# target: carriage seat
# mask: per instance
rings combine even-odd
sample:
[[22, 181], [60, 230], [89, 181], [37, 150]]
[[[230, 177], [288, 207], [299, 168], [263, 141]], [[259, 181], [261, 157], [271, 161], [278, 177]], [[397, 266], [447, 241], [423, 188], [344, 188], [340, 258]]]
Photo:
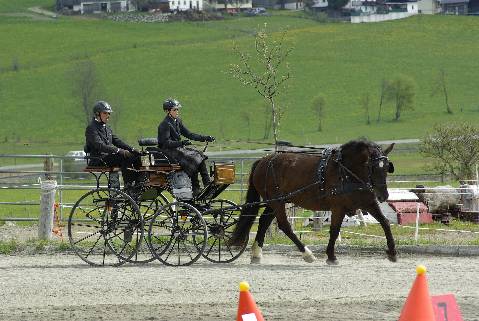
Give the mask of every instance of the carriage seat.
[[176, 160], [169, 158], [162, 149], [158, 147], [158, 142], [157, 138], [142, 138], [138, 140], [139, 147], [140, 145], [145, 150], [149, 152], [154, 156], [155, 166], [160, 166], [165, 165], [163, 166], [174, 165], [178, 165], [176, 161]]
[[158, 142], [157, 138], [140, 138], [138, 141], [139, 146], [143, 147], [158, 146]]
[[101, 158], [97, 157], [90, 156], [90, 154], [86, 147], [85, 146], [86, 156], [83, 158], [87, 161], [87, 165], [83, 170], [83, 172], [96, 173], [107, 173], [118, 172], [122, 169], [118, 166], [109, 166], [105, 164], [101, 165], [92, 165], [90, 164], [92, 160], [96, 160], [100, 162], [103, 162]]

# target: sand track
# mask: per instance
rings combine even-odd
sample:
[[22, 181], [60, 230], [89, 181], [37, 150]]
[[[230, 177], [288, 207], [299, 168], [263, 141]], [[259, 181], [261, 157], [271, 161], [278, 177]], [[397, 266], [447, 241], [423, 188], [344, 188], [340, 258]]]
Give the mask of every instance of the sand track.
[[234, 320], [236, 316], [239, 281], [246, 280], [250, 283], [252, 293], [266, 320], [396, 320], [415, 277], [415, 265], [424, 263], [428, 268], [429, 287], [431, 294], [454, 293], [462, 311], [465, 320], [479, 320], [479, 259], [475, 257], [459, 257], [402, 255], [398, 263], [391, 263], [380, 255], [364, 256], [339, 256], [340, 266], [332, 267], [325, 265], [323, 256], [313, 264], [304, 263], [296, 253], [289, 255], [277, 253], [265, 252], [264, 265], [250, 265], [248, 255], [244, 255], [233, 264], [220, 265], [202, 261], [190, 267], [180, 268], [166, 267], [158, 263], [141, 266], [127, 265], [117, 268], [90, 268], [74, 255], [0, 256], [0, 320], [176, 320], [215, 321]]

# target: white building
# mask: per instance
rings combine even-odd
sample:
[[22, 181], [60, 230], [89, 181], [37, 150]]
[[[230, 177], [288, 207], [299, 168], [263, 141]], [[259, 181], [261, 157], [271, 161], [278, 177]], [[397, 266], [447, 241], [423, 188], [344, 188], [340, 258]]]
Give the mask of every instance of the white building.
[[82, 14], [103, 13], [120, 12], [131, 11], [135, 10], [135, 9], [130, 0], [56, 0], [56, 6], [57, 10], [68, 9], [72, 10], [74, 12], [78, 12]]

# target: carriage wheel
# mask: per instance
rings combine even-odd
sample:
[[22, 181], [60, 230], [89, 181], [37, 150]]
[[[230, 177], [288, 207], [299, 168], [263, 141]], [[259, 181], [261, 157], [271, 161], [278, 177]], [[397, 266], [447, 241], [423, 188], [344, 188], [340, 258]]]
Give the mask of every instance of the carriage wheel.
[[157, 258], [152, 254], [148, 245], [148, 234], [149, 222], [160, 208], [168, 203], [167, 198], [160, 192], [156, 198], [152, 199], [140, 200], [138, 204], [141, 215], [142, 214], [144, 222], [143, 233], [143, 240], [140, 246], [134, 256], [132, 256], [129, 262], [142, 264], [151, 262]]
[[139, 248], [143, 237], [143, 220], [136, 203], [125, 193], [116, 189], [100, 188], [84, 194], [76, 203], [72, 209], [68, 221], [68, 234], [71, 246], [77, 255], [88, 264], [95, 266], [120, 266], [131, 258]]
[[203, 214], [208, 227], [208, 241], [203, 256], [208, 260], [215, 263], [228, 263], [235, 260], [245, 251], [247, 244], [245, 241], [243, 246], [231, 246], [227, 244], [239, 219], [240, 209], [238, 208], [230, 208], [238, 205], [233, 202], [228, 200], [217, 199], [219, 200], [214, 200], [209, 203], [210, 209]]
[[153, 218], [150, 220], [148, 234], [148, 243], [151, 252], [158, 260], [167, 265], [172, 266], [182, 266], [191, 265], [199, 259], [206, 245], [207, 237], [207, 226], [199, 211], [191, 205], [181, 202], [170, 203], [160, 208]]

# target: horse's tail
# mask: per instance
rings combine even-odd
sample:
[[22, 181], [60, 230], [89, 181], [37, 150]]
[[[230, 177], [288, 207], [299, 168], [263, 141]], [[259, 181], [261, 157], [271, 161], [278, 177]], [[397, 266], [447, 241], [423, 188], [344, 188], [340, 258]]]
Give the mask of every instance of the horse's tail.
[[246, 199], [246, 206], [243, 206], [237, 224], [236, 224], [230, 240], [228, 241], [229, 245], [234, 245], [241, 246], [248, 240], [249, 232], [254, 222], [259, 210], [259, 204], [247, 205], [249, 203], [256, 203], [260, 201], [260, 196], [254, 185], [252, 181], [255, 169], [260, 160], [258, 160], [253, 163], [249, 179], [249, 186], [247, 192]]

